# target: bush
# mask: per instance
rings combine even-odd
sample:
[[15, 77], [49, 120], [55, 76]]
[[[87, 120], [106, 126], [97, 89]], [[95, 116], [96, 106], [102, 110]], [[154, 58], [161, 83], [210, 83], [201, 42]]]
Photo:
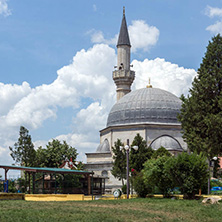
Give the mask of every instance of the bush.
[[141, 197], [145, 198], [147, 194], [151, 193], [152, 191], [152, 186], [147, 183], [145, 183], [143, 178], [143, 174], [141, 172], [137, 174], [134, 178], [134, 189], [138, 196]]
[[203, 155], [198, 155], [194, 153], [194, 154], [183, 153], [174, 158], [170, 158], [166, 163], [165, 169], [169, 174], [173, 182], [174, 187], [179, 187], [184, 196], [184, 199], [194, 199], [196, 194], [198, 193], [200, 188], [201, 188], [202, 184], [205, 184], [208, 178], [208, 167], [206, 159]]
[[123, 185], [122, 188], [122, 192], [123, 194], [127, 194], [127, 185]]
[[158, 187], [159, 191], [163, 194], [164, 197], [168, 197], [172, 194], [170, 192], [173, 187], [171, 176], [170, 176], [168, 170], [167, 172], [165, 168], [165, 164], [169, 159], [173, 158], [165, 155], [164, 155], [162, 156], [161, 156], [156, 159], [152, 159], [147, 161], [144, 165], [143, 173], [144, 177], [145, 183], [150, 183], [154, 186]]

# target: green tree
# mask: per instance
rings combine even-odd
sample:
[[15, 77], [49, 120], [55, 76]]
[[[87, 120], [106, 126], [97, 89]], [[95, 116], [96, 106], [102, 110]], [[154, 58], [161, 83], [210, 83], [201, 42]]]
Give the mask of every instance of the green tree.
[[62, 144], [58, 139], [53, 139], [52, 142], [48, 142], [47, 146], [46, 144], [46, 149], [44, 149], [41, 147], [39, 147], [36, 153], [37, 153], [37, 157], [38, 165], [42, 167], [53, 167], [57, 168], [62, 165], [62, 164], [65, 160], [66, 159], [71, 159], [74, 161], [76, 158], [78, 154], [76, 149], [73, 147], [67, 144], [65, 140]]
[[36, 151], [36, 165], [39, 167], [46, 167], [46, 151], [47, 153], [46, 149], [42, 148], [42, 146], [40, 146]]
[[122, 142], [121, 142], [119, 138], [114, 144], [114, 147], [112, 147], [113, 155], [114, 153], [113, 158], [114, 162], [113, 163], [113, 167], [111, 171], [112, 175], [116, 178], [122, 181], [122, 185], [124, 185], [124, 179], [126, 179], [126, 152], [124, 148], [123, 149], [119, 148], [124, 146]]
[[164, 168], [169, 175], [173, 182], [174, 187], [179, 187], [184, 196], [185, 199], [194, 199], [196, 194], [198, 193], [200, 188], [205, 184], [208, 177], [208, 168], [207, 164], [206, 159], [201, 153], [201, 155], [195, 154], [197, 153], [189, 154], [184, 152], [176, 157], [170, 158], [169, 159], [166, 163]]
[[145, 184], [152, 184], [154, 188], [154, 186], [158, 187], [160, 191], [163, 195], [164, 197], [168, 197], [170, 194], [170, 190], [175, 187], [173, 187], [173, 182], [171, 176], [170, 176], [168, 171], [165, 168], [166, 163], [171, 157], [166, 155], [162, 155], [157, 158], [153, 158], [149, 160], [144, 164], [144, 168], [142, 171]]
[[18, 141], [14, 145], [14, 147], [9, 147], [9, 149], [11, 152], [10, 154], [14, 161], [20, 165], [28, 167], [35, 166], [35, 162], [36, 152], [34, 148], [34, 146], [32, 142], [31, 137], [29, 134], [29, 132], [25, 127], [21, 126], [20, 129]]
[[163, 147], [160, 147], [160, 148], [153, 152], [152, 157], [154, 159], [156, 159], [160, 157], [165, 156], [171, 157], [172, 156], [170, 152]]
[[192, 84], [192, 88], [190, 90], [190, 95], [186, 99], [184, 95], [181, 96], [182, 103], [182, 107], [181, 112], [179, 115], [179, 120], [182, 122], [183, 136], [188, 145], [189, 149], [194, 152], [195, 151], [199, 153], [203, 152], [207, 157], [209, 161], [215, 156], [222, 155], [222, 142], [221, 138], [222, 134], [222, 64], [222, 38], [219, 34], [211, 39], [212, 40], [207, 47], [207, 50], [204, 57], [196, 76]]
[[132, 148], [130, 152], [130, 168], [135, 170], [138, 172], [140, 172], [143, 168], [143, 164], [149, 159], [150, 159], [153, 153], [153, 152], [152, 148], [148, 147], [147, 146], [146, 141], [139, 135], [141, 134], [137, 134], [134, 139], [132, 143], [131, 147], [136, 146], [138, 146], [138, 150], [136, 150]]

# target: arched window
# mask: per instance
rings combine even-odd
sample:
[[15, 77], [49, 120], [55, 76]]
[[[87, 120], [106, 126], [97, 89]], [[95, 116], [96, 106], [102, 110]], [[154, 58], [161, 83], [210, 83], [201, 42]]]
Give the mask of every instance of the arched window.
[[101, 176], [106, 177], [108, 177], [108, 171], [107, 170], [103, 170], [101, 173]]

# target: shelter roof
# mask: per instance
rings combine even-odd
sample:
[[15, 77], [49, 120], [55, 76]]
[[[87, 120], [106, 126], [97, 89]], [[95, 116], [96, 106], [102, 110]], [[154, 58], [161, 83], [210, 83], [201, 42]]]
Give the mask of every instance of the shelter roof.
[[93, 174], [93, 172], [86, 171], [80, 170], [74, 170], [59, 168], [47, 168], [33, 167], [29, 167], [9, 165], [0, 165], [0, 168], [11, 170], [21, 170], [29, 172], [33, 172], [52, 173], [69, 174]]

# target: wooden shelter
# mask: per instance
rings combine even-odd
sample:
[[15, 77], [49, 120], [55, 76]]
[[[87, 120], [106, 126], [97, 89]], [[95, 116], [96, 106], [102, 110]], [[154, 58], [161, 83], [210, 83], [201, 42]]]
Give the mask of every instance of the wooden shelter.
[[[45, 175], [55, 175], [60, 174], [65, 175], [63, 174], [81, 175], [83, 176], [85, 183], [87, 186], [87, 193], [88, 195], [92, 194], [93, 196], [93, 172], [91, 172], [80, 170], [75, 170], [59, 168], [47, 168], [29, 167], [17, 166], [11, 165], [13, 166], [4, 165], [0, 165], [0, 168], [3, 168], [5, 171], [5, 184], [7, 184], [7, 174], [9, 170], [17, 170], [24, 171], [28, 173], [28, 177], [29, 185], [28, 183], [29, 191], [30, 194], [32, 189], [32, 193], [35, 194], [36, 192], [36, 187], [35, 189], [36, 181], [36, 174], [38, 173], [42, 174], [42, 185], [43, 183], [42, 189], [42, 193], [44, 193], [44, 181]], [[32, 182], [31, 179], [31, 175], [32, 177]], [[7, 192], [6, 188], [5, 191], [6, 192]], [[56, 190], [55, 188], [55, 192], [56, 194]], [[32, 183], [32, 188], [31, 186]]]

